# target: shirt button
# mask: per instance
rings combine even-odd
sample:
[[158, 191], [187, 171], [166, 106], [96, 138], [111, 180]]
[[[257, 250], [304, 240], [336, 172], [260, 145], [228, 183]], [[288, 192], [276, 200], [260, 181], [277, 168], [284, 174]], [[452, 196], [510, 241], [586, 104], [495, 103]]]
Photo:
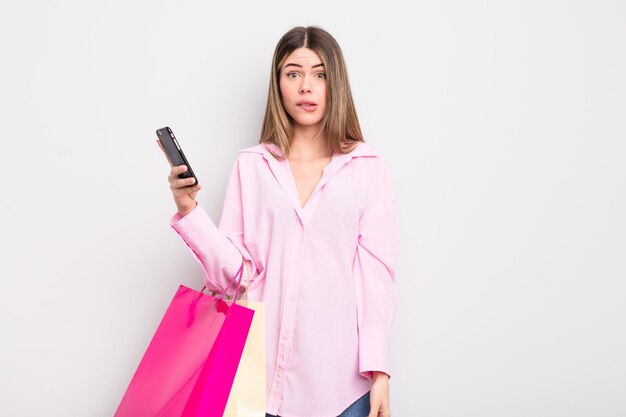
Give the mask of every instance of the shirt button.
[[285, 334], [283, 334], [282, 337], [285, 341], [287, 339], [287, 335]]

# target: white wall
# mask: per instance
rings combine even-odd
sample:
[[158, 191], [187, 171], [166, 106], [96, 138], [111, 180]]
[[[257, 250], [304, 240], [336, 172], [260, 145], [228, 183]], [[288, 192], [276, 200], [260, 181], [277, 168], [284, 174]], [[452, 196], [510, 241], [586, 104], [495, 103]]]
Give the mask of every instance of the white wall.
[[346, 1], [215, 3], [205, 2], [32, 2], [2, 0], [0, 14], [0, 113], [2, 132], [0, 307], [0, 414], [9, 416], [112, 416], [177, 285], [201, 286], [201, 269], [167, 221], [175, 211], [167, 180], [169, 167], [155, 143], [154, 130], [167, 124], [174, 129], [204, 187], [198, 199], [218, 221], [227, 175], [238, 149], [257, 143], [265, 104], [272, 52], [281, 35], [295, 25], [317, 24], [332, 32], [344, 49], [363, 133], [389, 160], [399, 200], [400, 238], [396, 281], [400, 302], [392, 340], [391, 404], [393, 416], [626, 416], [626, 307], [624, 302], [626, 270], [626, 123], [626, 5], [618, 1], [515, 1], [403, 3]]

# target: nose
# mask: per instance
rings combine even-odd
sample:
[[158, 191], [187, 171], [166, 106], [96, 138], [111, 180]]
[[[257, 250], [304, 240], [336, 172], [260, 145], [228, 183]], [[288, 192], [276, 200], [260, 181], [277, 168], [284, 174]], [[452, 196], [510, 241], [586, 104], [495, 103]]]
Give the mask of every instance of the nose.
[[300, 93], [304, 93], [311, 92], [311, 89], [309, 84], [309, 80], [307, 76], [303, 77], [302, 76], [302, 81], [299, 89]]

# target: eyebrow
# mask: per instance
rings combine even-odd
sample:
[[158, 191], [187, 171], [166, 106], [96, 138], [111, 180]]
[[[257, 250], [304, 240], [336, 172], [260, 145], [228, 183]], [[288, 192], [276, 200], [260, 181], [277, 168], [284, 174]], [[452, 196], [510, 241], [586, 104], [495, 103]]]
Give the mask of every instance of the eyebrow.
[[[302, 68], [302, 65], [297, 64], [293, 63], [288, 63], [282, 68], [284, 69], [290, 66], [294, 66], [297, 67]], [[324, 67], [324, 64], [322, 63], [314, 65], [313, 64], [312, 68], [320, 67]]]

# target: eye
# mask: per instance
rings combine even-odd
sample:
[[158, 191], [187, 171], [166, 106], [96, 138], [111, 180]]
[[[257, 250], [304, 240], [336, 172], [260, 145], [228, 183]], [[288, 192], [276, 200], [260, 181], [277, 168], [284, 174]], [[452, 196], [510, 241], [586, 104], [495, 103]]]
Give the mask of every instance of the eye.
[[299, 75], [295, 72], [289, 72], [291, 73], [287, 73], [286, 76], [288, 78], [296, 78], [291, 76], [293, 75]]
[[326, 78], [326, 74], [324, 73], [318, 73], [315, 75], [320, 75], [322, 76], [318, 78]]

